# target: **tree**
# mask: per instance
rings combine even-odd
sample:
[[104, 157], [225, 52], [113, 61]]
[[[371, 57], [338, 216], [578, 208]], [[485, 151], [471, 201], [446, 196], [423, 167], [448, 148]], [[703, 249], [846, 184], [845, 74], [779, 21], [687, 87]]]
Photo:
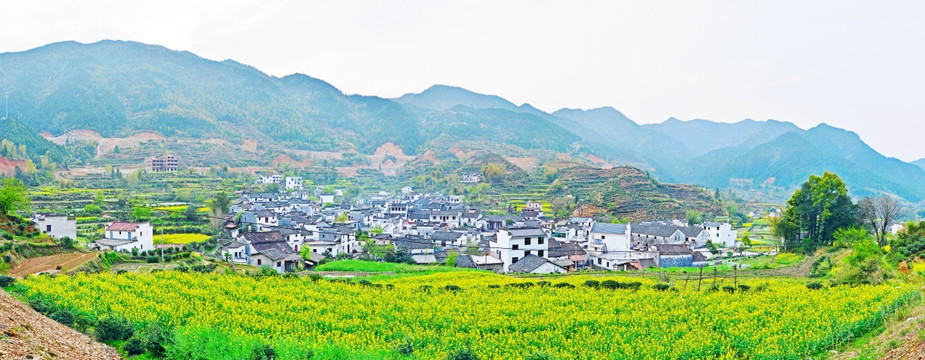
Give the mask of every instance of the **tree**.
[[685, 212], [685, 217], [689, 226], [700, 224], [703, 222], [703, 213], [700, 212], [695, 210], [689, 210]]
[[133, 208], [132, 214], [133, 218], [137, 221], [143, 221], [148, 220], [151, 216], [152, 210], [149, 208], [139, 206]]
[[506, 171], [506, 167], [502, 164], [494, 163], [483, 165], [481, 170], [485, 179], [488, 183], [495, 183], [500, 180]]
[[456, 261], [459, 255], [455, 252], [453, 251], [449, 251], [445, 263], [445, 265], [452, 267], [456, 267]]
[[336, 217], [335, 222], [338, 223], [345, 223], [349, 221], [349, 217], [347, 211], [343, 211], [341, 214]]
[[878, 245], [882, 246], [886, 245], [886, 234], [890, 225], [899, 214], [900, 208], [899, 202], [895, 198], [881, 195], [876, 198], [864, 197], [858, 204], [858, 213], [860, 220], [872, 229]]
[[14, 178], [7, 178], [0, 181], [0, 215], [9, 215], [17, 211], [28, 209], [31, 203], [24, 185], [22, 181]]
[[213, 214], [219, 216], [223, 216], [228, 213], [229, 207], [231, 200], [224, 191], [219, 191], [214, 195], [209, 203], [211, 209]]
[[837, 229], [856, 226], [856, 207], [852, 202], [847, 193], [847, 187], [840, 177], [833, 173], [826, 172], [821, 176], [811, 175], [808, 181], [803, 184], [793, 195], [789, 201], [780, 221], [775, 224], [774, 234], [783, 237], [788, 245], [799, 246], [803, 247], [804, 251], [811, 251], [821, 245], [830, 245], [833, 241], [833, 235]]
[[199, 214], [197, 207], [192, 204], [190, 204], [185, 209], [183, 214], [187, 221], [197, 221], [200, 219]]
[[280, 185], [276, 183], [269, 183], [271, 184], [267, 184], [264, 188], [264, 192], [267, 193], [279, 193], [280, 191]]

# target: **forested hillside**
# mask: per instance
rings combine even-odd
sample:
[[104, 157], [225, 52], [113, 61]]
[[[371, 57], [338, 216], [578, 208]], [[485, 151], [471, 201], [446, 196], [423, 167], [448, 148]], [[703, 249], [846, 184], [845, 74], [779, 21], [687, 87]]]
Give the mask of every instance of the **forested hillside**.
[[[10, 117], [19, 121], [3, 130], [7, 141], [26, 145], [34, 162], [43, 156], [65, 166], [75, 159], [101, 154], [91, 144], [54, 146], [40, 138], [39, 131], [58, 137], [72, 130], [92, 130], [106, 137], [124, 137], [148, 131], [166, 138], [156, 149], [192, 145], [177, 138], [226, 144], [239, 152], [256, 151], [262, 154], [287, 154], [302, 160], [315, 155], [310, 152], [358, 153], [358, 162], [389, 142], [409, 156], [420, 157], [432, 150], [445, 156], [447, 151], [495, 150], [507, 156], [531, 157], [543, 161], [556, 157], [572, 158], [599, 166], [630, 165], [643, 169], [662, 182], [696, 183], [711, 188], [744, 187], [770, 187], [783, 190], [794, 189], [805, 176], [828, 170], [844, 174], [849, 187], [860, 195], [880, 193], [894, 194], [916, 203], [925, 199], [925, 169], [883, 156], [865, 144], [856, 134], [825, 125], [806, 131], [788, 122], [747, 120], [728, 125], [705, 120], [681, 121], [673, 118], [659, 124], [639, 125], [614, 108], [564, 109], [549, 114], [526, 104], [517, 105], [499, 96], [480, 94], [456, 87], [439, 85], [394, 99], [345, 94], [327, 82], [300, 73], [278, 78], [231, 60], [211, 61], [193, 54], [135, 42], [103, 41], [91, 44], [61, 42], [22, 52], [0, 54], [0, 87], [10, 90]], [[220, 157], [186, 159], [198, 166], [217, 165]], [[155, 155], [133, 153], [128, 160]]]

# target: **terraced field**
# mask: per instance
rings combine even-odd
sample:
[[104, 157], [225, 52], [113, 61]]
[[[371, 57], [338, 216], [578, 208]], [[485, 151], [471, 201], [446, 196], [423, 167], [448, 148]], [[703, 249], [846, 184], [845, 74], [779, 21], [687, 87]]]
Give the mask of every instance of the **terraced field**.
[[[97, 253], [88, 253], [74, 252], [66, 254], [59, 254], [28, 259], [16, 267], [9, 270], [7, 274], [16, 277], [23, 277], [27, 275], [50, 271], [59, 271], [65, 272], [74, 269], [87, 262], [97, 257]], [[60, 265], [60, 270], [58, 268]]]

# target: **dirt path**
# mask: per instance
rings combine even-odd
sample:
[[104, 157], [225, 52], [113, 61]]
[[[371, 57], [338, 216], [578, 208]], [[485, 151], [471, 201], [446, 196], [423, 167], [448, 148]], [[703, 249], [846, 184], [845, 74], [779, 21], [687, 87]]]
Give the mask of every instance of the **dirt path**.
[[54, 321], [34, 311], [27, 305], [15, 299], [4, 291], [0, 291], [0, 359], [65, 359], [86, 360], [99, 359], [120, 359], [119, 354], [113, 349], [103, 344], [95, 342], [88, 336]]
[[[69, 271], [97, 257], [97, 253], [90, 253], [72, 252], [74, 253], [61, 254], [32, 258], [28, 259], [14, 268], [9, 270], [8, 274], [15, 277], [23, 277], [27, 275], [48, 272]], [[61, 269], [57, 270], [60, 265]]]

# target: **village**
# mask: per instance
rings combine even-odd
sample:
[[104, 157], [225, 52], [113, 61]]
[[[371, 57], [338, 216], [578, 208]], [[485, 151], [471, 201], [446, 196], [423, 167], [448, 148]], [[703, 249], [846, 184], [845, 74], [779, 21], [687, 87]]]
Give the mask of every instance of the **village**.
[[[557, 221], [545, 215], [541, 201], [529, 201], [522, 207], [506, 214], [489, 213], [464, 203], [463, 196], [419, 193], [407, 186], [395, 195], [381, 192], [351, 204], [345, 203], [342, 190], [319, 187], [303, 189], [302, 178], [274, 175], [258, 176], [257, 184], [278, 184], [279, 193], [237, 193], [226, 215], [217, 220], [222, 224], [223, 234], [214, 251], [204, 254], [229, 263], [272, 269], [279, 273], [307, 270], [327, 260], [357, 259], [428, 264], [446, 264], [451, 257], [453, 266], [505, 273], [524, 273], [545, 274], [592, 270], [633, 271], [654, 268], [695, 267], [715, 263], [717, 257], [759, 255], [741, 250], [737, 231], [728, 223], [705, 222], [701, 224], [689, 224], [683, 220], [656, 219], [635, 223], [605, 223], [586, 217], [572, 217]], [[132, 253], [151, 252], [169, 246], [157, 243], [156, 231], [150, 222], [115, 222], [107, 223], [102, 238], [88, 244], [94, 250]], [[76, 223], [65, 215], [37, 214], [31, 219], [41, 231], [57, 238], [75, 236]]]

